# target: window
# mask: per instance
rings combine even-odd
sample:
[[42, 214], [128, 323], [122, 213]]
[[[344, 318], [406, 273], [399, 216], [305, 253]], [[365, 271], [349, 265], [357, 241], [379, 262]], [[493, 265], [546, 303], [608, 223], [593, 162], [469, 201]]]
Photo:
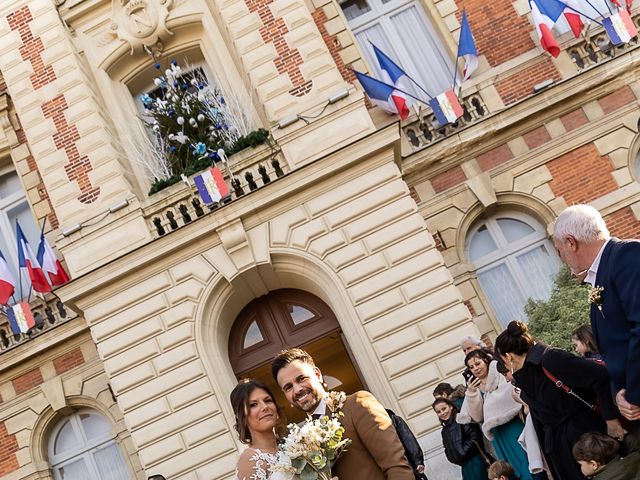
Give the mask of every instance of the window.
[[[340, 2], [341, 7], [369, 65], [377, 76], [381, 78], [378, 63], [370, 43], [374, 44], [395, 61], [430, 94], [435, 96], [451, 86], [453, 79], [453, 64], [437, 34], [418, 0], [345, 0]], [[406, 82], [409, 92], [421, 98], [426, 96], [410, 82]]]
[[55, 480], [84, 480], [88, 479], [103, 480], [128, 480], [132, 478], [128, 470], [123, 457], [118, 446], [113, 439], [112, 427], [105, 417], [93, 410], [84, 409], [62, 419], [55, 427], [49, 438], [48, 453]]
[[544, 227], [528, 216], [518, 213], [499, 214], [475, 224], [468, 235], [466, 248], [468, 259], [476, 266], [478, 280], [500, 323], [505, 326], [512, 320], [525, 319], [524, 306], [529, 297], [536, 299], [547, 299], [551, 291], [554, 277], [560, 266], [561, 262], [551, 242], [547, 238]]
[[30, 209], [18, 175], [14, 170], [0, 175], [0, 249], [16, 282], [21, 281], [21, 287], [17, 286], [14, 296], [16, 300], [20, 299], [20, 291], [25, 299], [29, 292], [30, 285], [28, 275], [24, 269], [19, 276], [18, 267], [18, 258], [16, 228], [16, 221], [18, 221], [32, 249], [36, 254], [39, 242], [40, 231]]

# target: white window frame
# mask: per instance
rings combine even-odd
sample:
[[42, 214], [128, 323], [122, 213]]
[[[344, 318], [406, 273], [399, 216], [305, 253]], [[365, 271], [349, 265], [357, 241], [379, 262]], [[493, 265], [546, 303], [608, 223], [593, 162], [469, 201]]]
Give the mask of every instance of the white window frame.
[[[391, 21], [391, 16], [397, 15], [404, 11], [415, 7], [420, 19], [425, 26], [426, 31], [441, 48], [429, 53], [435, 55], [439, 55], [443, 67], [447, 67], [447, 77], [452, 78], [454, 66], [453, 60], [447, 52], [446, 47], [433, 23], [426, 13], [423, 4], [418, 0], [391, 0], [385, 4], [380, 0], [366, 0], [371, 10], [347, 21], [365, 56], [368, 65], [378, 78], [381, 78], [379, 66], [372, 48], [370, 44], [364, 45], [357, 40], [357, 35], [379, 23], [391, 47], [392, 51], [385, 51], [385, 45], [375, 45], [395, 61], [412, 77], [428, 90], [430, 94], [434, 96], [451, 87], [449, 83], [440, 85], [437, 91], [429, 91], [434, 89], [427, 86], [419, 74], [420, 69], [410, 57], [405, 42], [397, 32], [396, 28]], [[407, 81], [407, 90], [420, 98], [427, 97], [412, 82]], [[429, 57], [424, 59], [429, 62]]]
[[[94, 453], [112, 445], [116, 445], [119, 451], [125, 467], [129, 470], [125, 457], [114, 438], [113, 432], [109, 431], [98, 437], [88, 440], [86, 439], [79, 416], [84, 413], [88, 413], [93, 415], [97, 415], [108, 421], [106, 417], [94, 409], [87, 408], [83, 408], [66, 417], [61, 418], [49, 435], [48, 440], [48, 459], [53, 472], [53, 476], [54, 480], [63, 480], [59, 473], [59, 468], [82, 459], [90, 475], [90, 478], [96, 480], [109, 480], [103, 478], [98, 469], [96, 462], [93, 457]], [[77, 447], [56, 455], [54, 452], [54, 444], [59, 432], [69, 422], [77, 438], [81, 438], [84, 442]], [[130, 471], [129, 472], [130, 478], [133, 478]]]
[[[531, 286], [526, 273], [518, 263], [518, 257], [538, 248], [544, 246], [559, 270], [561, 261], [554, 246], [548, 237], [544, 226], [533, 218], [523, 213], [511, 211], [504, 211], [491, 216], [476, 223], [468, 232], [466, 241], [465, 250], [466, 257], [475, 266], [478, 280], [483, 273], [504, 264], [515, 282], [517, 289], [525, 301], [531, 297]], [[475, 260], [470, 259], [469, 250], [473, 237], [484, 224], [487, 228], [490, 236], [496, 245], [497, 249]], [[508, 242], [497, 222], [500, 219], [511, 219], [523, 222], [533, 229], [533, 232], [511, 243]], [[499, 313], [494, 309], [492, 301], [488, 294], [484, 292], [487, 299], [491, 305], [496, 318], [501, 325], [506, 327], [505, 322], [499, 320]], [[527, 321], [524, 312], [521, 320]], [[549, 291], [551, 291], [552, 284], [549, 284]]]

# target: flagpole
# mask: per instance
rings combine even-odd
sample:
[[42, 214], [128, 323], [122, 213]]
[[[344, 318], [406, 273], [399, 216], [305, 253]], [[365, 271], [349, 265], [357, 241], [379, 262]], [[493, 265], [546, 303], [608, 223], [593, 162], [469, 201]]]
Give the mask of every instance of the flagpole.
[[[433, 97], [419, 84], [410, 76], [408, 74], [406, 71], [402, 70], [407, 78], [417, 86], [422, 92], [426, 94], [429, 99], [433, 99]], [[411, 96], [412, 98], [416, 99], [416, 97], [405, 92], [399, 89], [394, 86], [394, 88], [402, 93], [404, 93]], [[382, 52], [382, 51], [375, 46], [371, 40], [368, 40], [371, 45]], [[422, 101], [424, 104], [424, 100], [419, 100]]]
[[585, 17], [589, 20], [601, 26], [603, 26], [603, 24], [599, 21], [585, 14], [570, 6], [571, 5], [563, 4], [570, 10], [571, 10], [576, 13]]
[[[46, 215], [43, 220], [43, 222], [40, 233], [40, 237], [39, 239], [41, 242], [43, 236], [46, 223]], [[33, 283], [31, 282], [28, 295], [27, 302], [28, 303], [30, 302], [30, 298], [32, 291], [33, 287]]]
[[18, 224], [18, 220], [16, 217], [16, 240], [18, 240], [18, 268], [19, 278], [20, 294], [21, 300], [23, 297], [22, 285], [21, 280], [21, 270], [19, 258], [20, 256], [20, 252], [21, 246], [17, 237], [17, 230], [19, 226]]
[[[410, 93], [398, 88], [394, 85], [389, 84], [380, 80], [374, 78], [376, 81], [401, 93], [403, 93], [408, 96], [426, 105], [429, 105], [429, 103], [424, 101], [424, 99], [417, 97], [414, 95]], [[361, 72], [357, 72], [353, 69], [349, 69], [355, 73], [359, 73]], [[433, 97], [429, 96], [430, 99], [433, 99]]]

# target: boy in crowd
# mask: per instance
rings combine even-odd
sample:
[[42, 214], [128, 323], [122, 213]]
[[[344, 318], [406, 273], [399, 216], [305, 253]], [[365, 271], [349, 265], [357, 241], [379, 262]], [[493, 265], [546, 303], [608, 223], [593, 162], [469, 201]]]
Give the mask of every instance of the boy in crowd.
[[623, 441], [623, 447], [628, 454], [622, 458], [619, 454], [620, 443], [607, 435], [596, 432], [590, 432], [582, 435], [572, 448], [572, 452], [575, 459], [580, 465], [582, 473], [587, 477], [597, 480], [640, 480], [640, 452], [638, 442], [630, 435], [626, 435]]
[[488, 476], [489, 480], [520, 480], [515, 475], [515, 471], [513, 467], [507, 462], [499, 460], [491, 464], [488, 470]]

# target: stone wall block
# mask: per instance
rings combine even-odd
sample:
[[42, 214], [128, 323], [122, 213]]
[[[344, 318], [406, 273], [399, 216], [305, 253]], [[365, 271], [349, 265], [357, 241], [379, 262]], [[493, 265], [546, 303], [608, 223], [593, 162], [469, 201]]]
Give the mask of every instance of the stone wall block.
[[328, 230], [322, 218], [318, 218], [294, 228], [290, 240], [292, 246], [305, 250], [306, 250], [308, 243], [312, 240], [324, 234]]
[[[201, 378], [189, 383], [184, 383], [181, 387], [167, 395], [166, 398], [169, 404], [174, 411], [181, 409], [211, 395], [213, 391], [210, 383], [206, 378]], [[219, 405], [216, 404], [216, 411], [219, 411]]]
[[156, 340], [154, 338], [139, 344], [135, 348], [129, 349], [110, 358], [106, 366], [108, 368], [107, 373], [112, 377], [121, 373], [125, 370], [141, 363], [149, 360], [159, 354], [159, 349]]
[[389, 335], [377, 341], [373, 345], [378, 357], [384, 360], [386, 358], [400, 351], [417, 345], [423, 342], [424, 340], [419, 330], [416, 326], [410, 326], [399, 331]]
[[342, 248], [327, 255], [325, 261], [336, 271], [341, 269], [347, 265], [365, 258], [368, 254], [362, 242], [355, 242], [349, 244]]
[[[149, 467], [162, 460], [185, 450], [185, 447], [179, 435], [175, 435], [151, 444], [147, 447], [138, 450], [138, 454], [144, 466]], [[138, 442], [136, 433], [132, 434], [134, 441]]]
[[441, 288], [447, 285], [452, 281], [451, 274], [447, 268], [438, 268], [424, 273], [424, 274], [406, 282], [401, 286], [401, 290], [406, 299], [410, 302], [428, 293], [432, 290]]
[[[420, 327], [426, 339], [437, 337], [448, 329], [460, 324], [469, 319], [469, 313], [467, 307], [462, 303], [451, 306], [446, 312], [440, 312], [420, 322]], [[449, 296], [454, 296], [458, 291], [448, 287]]]
[[172, 348], [177, 345], [194, 339], [193, 324], [192, 317], [190, 317], [188, 321], [174, 323], [175, 325], [156, 337], [160, 348], [164, 350]]
[[630, 147], [636, 135], [635, 132], [627, 128], [620, 128], [594, 141], [594, 143], [600, 155], [603, 156], [621, 147]]
[[158, 317], [154, 317], [144, 321], [123, 331], [101, 341], [98, 345], [98, 349], [103, 359], [106, 359], [115, 354], [123, 351], [149, 338], [162, 332], [163, 327]]
[[634, 181], [628, 168], [621, 168], [611, 173], [617, 185], [620, 187], [627, 185]]
[[222, 435], [229, 429], [221, 414], [216, 416], [199, 422], [185, 429], [181, 434], [186, 444], [187, 448], [191, 448], [211, 437], [216, 437]]
[[384, 271], [389, 267], [383, 254], [380, 253], [371, 255], [345, 268], [338, 273], [347, 286], [354, 284], [365, 278], [369, 277], [376, 273]]
[[293, 227], [301, 224], [307, 220], [307, 216], [303, 207], [296, 207], [270, 221], [269, 226], [271, 246], [284, 246], [289, 244], [289, 238]]
[[[388, 246], [396, 242], [401, 239], [412, 236], [416, 233], [424, 230], [424, 222], [418, 215], [403, 218], [388, 225], [362, 239], [362, 241], [370, 252], [375, 252]], [[423, 238], [429, 246], [433, 245], [433, 240]]]
[[345, 226], [344, 230], [350, 240], [359, 238], [390, 223], [399, 218], [414, 212], [416, 208], [415, 203], [409, 196], [405, 196], [397, 201], [380, 208], [376, 211], [369, 214]]
[[163, 295], [152, 297], [132, 305], [128, 308], [112, 316], [107, 318], [93, 326], [92, 333], [97, 342], [99, 342], [111, 336], [119, 334], [131, 327], [135, 327], [141, 320], [144, 323], [147, 318], [157, 315], [167, 309], [168, 305]]
[[430, 363], [421, 366], [413, 370], [407, 372], [391, 380], [390, 383], [394, 391], [399, 398], [409, 394], [414, 393], [428, 385], [433, 383], [441, 378], [439, 370], [434, 363]]
[[551, 172], [549, 170], [544, 164], [542, 166], [516, 177], [513, 183], [513, 189], [518, 192], [531, 193], [537, 187], [552, 180]]
[[197, 302], [201, 295], [206, 285], [201, 280], [194, 278], [181, 282], [167, 291], [164, 295], [168, 304], [175, 305], [187, 301]]
[[198, 358], [198, 353], [194, 343], [185, 343], [187, 344], [182, 344], [171, 350], [164, 351], [162, 355], [157, 357], [152, 360], [153, 365], [158, 374], [162, 374], [183, 364]]
[[336, 230], [309, 242], [308, 248], [310, 252], [320, 258], [324, 258], [327, 253], [338, 249], [348, 244], [341, 230]]
[[358, 316], [365, 324], [373, 319], [382, 315], [405, 304], [405, 300], [400, 291], [396, 289], [384, 293], [373, 299], [364, 302], [356, 307], [356, 311], [358, 312]]
[[174, 282], [178, 283], [186, 279], [195, 278], [205, 284], [210, 281], [217, 271], [201, 256], [195, 256], [191, 258], [183, 260], [169, 269], [169, 273]]
[[116, 395], [121, 395], [132, 388], [140, 385], [152, 379], [156, 378], [156, 373], [151, 362], [147, 362], [128, 369], [117, 375], [113, 375], [111, 378], [111, 383]]
[[[171, 412], [166, 398], [159, 398], [148, 402], [139, 408], [130, 410], [127, 414], [127, 422], [129, 429], [133, 432], [139, 430], [141, 426], [153, 423], [159, 419], [167, 415]], [[144, 441], [143, 437], [136, 439], [134, 433], [134, 441]]]

